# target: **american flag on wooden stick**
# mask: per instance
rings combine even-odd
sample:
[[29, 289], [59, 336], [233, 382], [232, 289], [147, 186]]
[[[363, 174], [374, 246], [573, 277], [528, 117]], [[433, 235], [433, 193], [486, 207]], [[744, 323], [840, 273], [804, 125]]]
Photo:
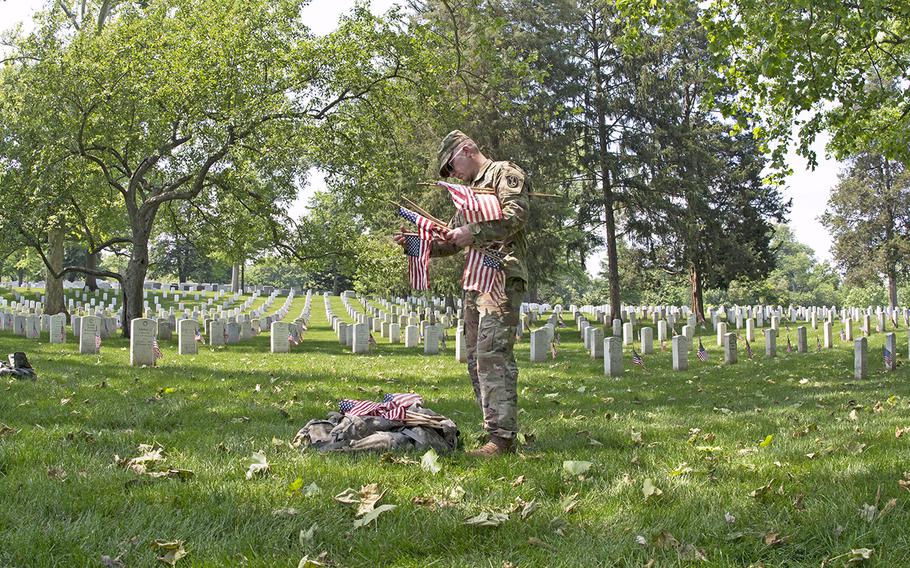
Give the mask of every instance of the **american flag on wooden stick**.
[[893, 361], [893, 356], [891, 352], [887, 347], [888, 346], [883, 346], [883, 358], [884, 364], [886, 368], [891, 368]]
[[299, 343], [297, 339], [294, 334], [289, 332], [288, 338], [289, 344], [295, 346]]
[[405, 235], [405, 252], [408, 257], [408, 265], [409, 285], [416, 290], [425, 290], [429, 288], [429, 277], [428, 273], [430, 249], [431, 247], [430, 241], [421, 239], [419, 235]]
[[633, 346], [632, 353], [632, 361], [633, 363], [642, 367], [642, 369], [646, 369], [642, 358], [635, 349]]
[[708, 360], [709, 356], [700, 338], [699, 339], [699, 345], [697, 353], [697, 357], [700, 361], [705, 362]]
[[102, 343], [100, 333], [95, 335], [95, 344], [96, 350], [100, 352], [100, 350]]
[[747, 355], [747, 357], [751, 359], [752, 358], [754, 353], [748, 340], [747, 338], [745, 341], [745, 347]]
[[152, 347], [155, 357], [156, 360], [164, 357], [161, 351], [158, 343], [157, 338], [153, 338]]

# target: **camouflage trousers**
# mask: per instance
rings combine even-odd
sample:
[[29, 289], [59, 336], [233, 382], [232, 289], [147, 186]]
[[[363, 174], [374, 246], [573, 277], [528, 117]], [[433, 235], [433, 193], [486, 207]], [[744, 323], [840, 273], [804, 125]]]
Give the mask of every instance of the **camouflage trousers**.
[[510, 277], [505, 284], [506, 298], [494, 298], [491, 294], [474, 291], [464, 291], [463, 316], [467, 351], [468, 371], [471, 378], [475, 397], [482, 411], [484, 428], [489, 434], [505, 438], [512, 438], [518, 433], [517, 414], [517, 382], [518, 370], [513, 353], [521, 303], [525, 288], [524, 280]]

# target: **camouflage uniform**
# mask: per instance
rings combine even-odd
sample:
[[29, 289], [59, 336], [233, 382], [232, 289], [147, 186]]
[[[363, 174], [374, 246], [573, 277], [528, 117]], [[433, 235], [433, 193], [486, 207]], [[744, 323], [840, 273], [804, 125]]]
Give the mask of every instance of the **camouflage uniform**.
[[[503, 250], [506, 254], [503, 264], [506, 298], [495, 298], [489, 293], [465, 290], [463, 300], [463, 315], [466, 337], [468, 371], [472, 381], [475, 397], [483, 413], [484, 428], [491, 435], [510, 440], [517, 434], [517, 383], [518, 369], [512, 352], [519, 321], [519, 309], [527, 284], [527, 239], [524, 228], [529, 216], [529, 191], [524, 171], [511, 162], [489, 160], [481, 167], [476, 177], [467, 185], [495, 189], [502, 207], [503, 219], [470, 224], [469, 228], [474, 237], [473, 245]], [[430, 256], [448, 256], [459, 251], [455, 245], [436, 241]], [[457, 214], [450, 224], [450, 229], [465, 225], [463, 215]], [[448, 161], [441, 149], [440, 163], [445, 165]]]

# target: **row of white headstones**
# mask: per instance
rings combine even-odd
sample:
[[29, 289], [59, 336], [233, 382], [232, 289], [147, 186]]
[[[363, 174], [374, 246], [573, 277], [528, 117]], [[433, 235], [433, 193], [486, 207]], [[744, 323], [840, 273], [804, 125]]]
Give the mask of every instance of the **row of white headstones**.
[[[623, 346], [633, 345], [636, 311], [631, 310], [623, 314], [631, 321], [612, 320], [612, 337], [604, 337], [604, 329], [592, 324], [581, 312], [575, 311], [575, 323], [582, 336], [584, 346], [593, 359], [604, 359], [604, 373], [608, 376], [620, 376], [623, 372]], [[866, 335], [872, 334], [871, 321], [872, 308], [867, 308], [865, 313], [859, 308], [842, 309], [840, 315], [844, 333], [843, 340], [854, 342], [854, 375], [856, 379], [868, 378], [868, 341], [866, 337], [853, 338], [853, 323], [858, 320], [862, 322], [862, 332]], [[836, 312], [833, 308], [791, 308], [790, 315], [792, 323], [802, 320], [817, 330], [820, 322], [824, 339], [817, 338], [823, 349], [833, 349], [833, 322]], [[687, 315], [687, 324], [682, 327], [681, 333], [670, 338], [672, 349], [672, 368], [677, 371], [688, 370], [688, 357], [694, 346], [695, 315]], [[557, 310], [544, 326], [531, 332], [531, 362], [542, 362], [547, 360], [561, 315]], [[717, 337], [717, 346], [722, 347], [725, 364], [735, 364], [738, 360], [738, 334], [727, 331], [728, 323], [720, 320], [712, 309], [711, 318]], [[771, 358], [777, 356], [777, 341], [780, 334], [781, 308], [761, 307], [754, 312], [770, 318], [770, 327], [764, 330], [765, 356]], [[746, 340], [752, 342], [755, 338], [756, 323], [745, 310], [741, 312], [737, 309], [725, 312], [717, 310], [735, 322], [738, 329], [745, 327]], [[882, 359], [885, 369], [892, 372], [897, 366], [897, 338], [895, 332], [885, 332], [884, 337], [884, 346], [890, 356]], [[877, 308], [877, 332], [884, 332], [886, 322], [897, 322], [897, 314], [903, 312], [906, 321], [907, 308]], [[654, 327], [642, 326], [639, 330], [641, 355], [652, 354], [654, 349]], [[662, 343], [668, 339], [668, 330], [674, 330], [675, 319], [672, 314], [667, 314], [668, 320], [656, 320], [658, 341]], [[796, 326], [796, 353], [809, 352], [807, 326]], [[595, 323], [606, 323], [606, 312], [595, 310]], [[908, 354], [910, 358], [910, 328], [907, 332]], [[649, 310], [645, 308], [642, 313], [643, 319], [647, 319]], [[666, 312], [653, 311], [654, 319]], [[523, 326], [529, 320], [522, 315]]]
[[[276, 353], [289, 353], [292, 340], [298, 342], [309, 318], [312, 291], [307, 292], [303, 309], [293, 323], [281, 321], [288, 315], [295, 293], [292, 288], [283, 305], [271, 315], [262, 316], [275, 299], [277, 292], [273, 293], [264, 305], [248, 314], [236, 313], [221, 320], [222, 313], [211, 313], [212, 317], [203, 320], [209, 345], [214, 346], [237, 343], [244, 339], [248, 339], [268, 328], [271, 332], [271, 352]], [[171, 319], [135, 318], [130, 323], [130, 361], [132, 366], [155, 365], [158, 355], [155, 348], [156, 339], [171, 339]], [[7, 329], [31, 339], [39, 339], [42, 328], [48, 331], [50, 344], [66, 343], [66, 314], [42, 315], [31, 313], [7, 313], [0, 310], [0, 329]], [[102, 338], [116, 331], [118, 319], [112, 316], [92, 315], [74, 315], [71, 320], [74, 335], [77, 339], [80, 354], [93, 355], [99, 352]], [[178, 341], [178, 355], [192, 355], [197, 353], [200, 336], [200, 320], [186, 317], [176, 322]]]

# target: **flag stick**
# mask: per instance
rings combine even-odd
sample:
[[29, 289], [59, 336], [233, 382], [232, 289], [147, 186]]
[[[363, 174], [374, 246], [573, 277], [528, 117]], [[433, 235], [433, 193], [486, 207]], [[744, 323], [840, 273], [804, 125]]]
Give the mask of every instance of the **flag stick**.
[[[487, 194], [496, 194], [495, 190], [491, 188], [484, 188], [468, 186], [467, 187], [472, 190], [476, 193]], [[529, 192], [528, 195], [536, 197], [561, 198], [562, 196], [555, 194], [550, 194], [534, 192]], [[436, 182], [418, 182], [417, 185], [426, 186], [437, 186]]]

